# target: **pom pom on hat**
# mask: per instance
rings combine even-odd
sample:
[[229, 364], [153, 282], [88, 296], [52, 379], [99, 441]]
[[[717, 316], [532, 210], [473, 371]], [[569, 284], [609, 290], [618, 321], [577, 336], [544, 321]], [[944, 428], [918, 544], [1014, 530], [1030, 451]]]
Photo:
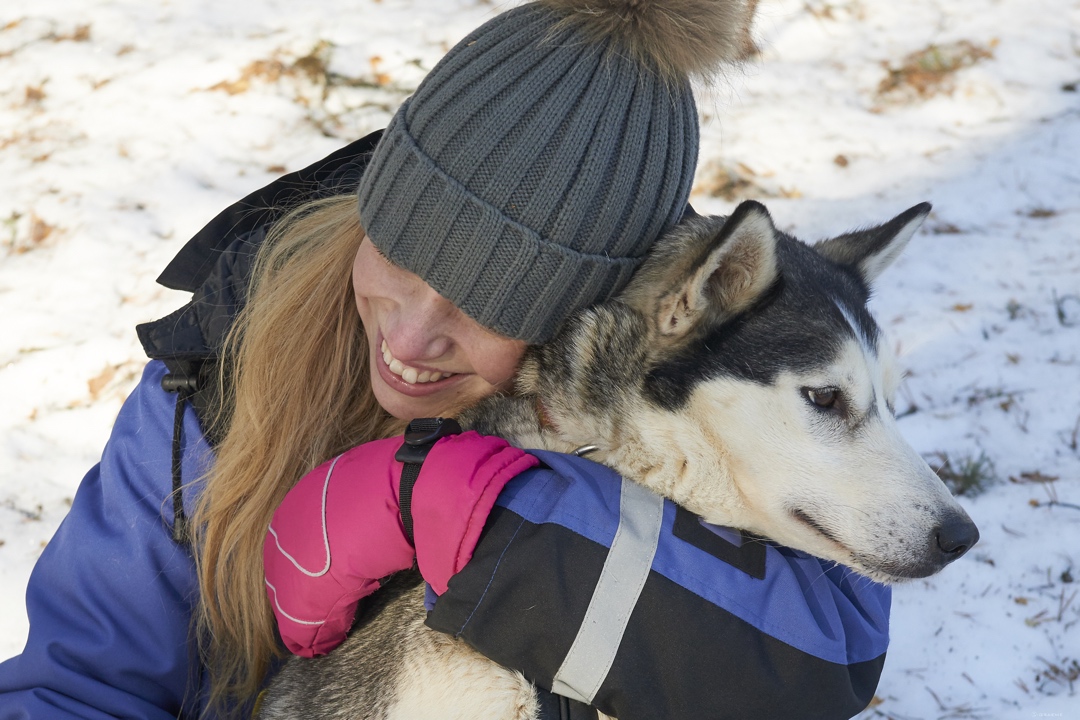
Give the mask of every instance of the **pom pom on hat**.
[[757, 0], [538, 0], [539, 4], [549, 7], [565, 16], [559, 25], [576, 25], [592, 42], [601, 42], [607, 37], [619, 43], [641, 63], [652, 62], [668, 78], [694, 76], [709, 79], [719, 72], [725, 63], [737, 61], [746, 56], [752, 47], [749, 31]]

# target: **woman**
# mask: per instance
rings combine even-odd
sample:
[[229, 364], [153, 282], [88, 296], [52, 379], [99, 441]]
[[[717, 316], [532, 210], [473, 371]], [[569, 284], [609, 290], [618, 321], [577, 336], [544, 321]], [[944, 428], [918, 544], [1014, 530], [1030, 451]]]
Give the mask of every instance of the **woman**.
[[[161, 283], [195, 293], [189, 306], [138, 331], [152, 361], [122, 410], [100, 465], [85, 477], [68, 516], [37, 564], [27, 594], [31, 628], [25, 652], [0, 666], [0, 716], [11, 717], [182, 717], [243, 715], [281, 653], [263, 578], [263, 534], [289, 489], [311, 468], [355, 446], [399, 434], [410, 417], [445, 415], [491, 392], [506, 389], [525, 344], [544, 341], [569, 313], [617, 293], [654, 240], [677, 221], [685, 209], [697, 153], [697, 119], [688, 77], [711, 72], [744, 49], [751, 4], [732, 0], [580, 3], [546, 0], [500, 14], [454, 47], [400, 110], [381, 138], [369, 137], [240, 201], [205, 227], [162, 274]], [[472, 488], [473, 474], [441, 465], [433, 453], [425, 465], [442, 469], [449, 487]], [[498, 487], [508, 473], [482, 469], [486, 458], [505, 449], [485, 446], [475, 451], [483, 481]], [[484, 516], [487, 501], [477, 497], [462, 517]], [[382, 501], [397, 509], [394, 488], [383, 487]]]

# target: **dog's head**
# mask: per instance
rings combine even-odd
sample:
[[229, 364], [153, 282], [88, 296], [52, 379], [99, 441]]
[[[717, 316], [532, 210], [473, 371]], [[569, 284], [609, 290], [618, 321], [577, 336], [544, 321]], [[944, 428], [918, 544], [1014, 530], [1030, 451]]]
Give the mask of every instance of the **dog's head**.
[[918, 205], [884, 224], [808, 246], [777, 230], [763, 205], [746, 201], [728, 218], [691, 217], [660, 241], [617, 302], [591, 310], [570, 324], [563, 340], [576, 368], [572, 382], [562, 377], [567, 412], [586, 386], [607, 388], [574, 411], [617, 416], [589, 442], [608, 443], [605, 461], [716, 523], [733, 525], [844, 564], [880, 581], [929, 576], [966, 552], [978, 539], [977, 529], [929, 466], [902, 437], [892, 411], [899, 378], [891, 353], [866, 306], [872, 282], [893, 261], [928, 215], [930, 205]]

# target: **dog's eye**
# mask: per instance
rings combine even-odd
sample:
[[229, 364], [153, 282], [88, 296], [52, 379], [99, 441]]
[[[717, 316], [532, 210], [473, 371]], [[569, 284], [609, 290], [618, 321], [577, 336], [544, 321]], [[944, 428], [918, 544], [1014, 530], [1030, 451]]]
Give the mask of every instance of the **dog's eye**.
[[822, 409], [831, 409], [835, 408], [840, 398], [840, 392], [838, 388], [830, 387], [825, 388], [804, 388], [804, 392], [808, 400], [815, 406]]

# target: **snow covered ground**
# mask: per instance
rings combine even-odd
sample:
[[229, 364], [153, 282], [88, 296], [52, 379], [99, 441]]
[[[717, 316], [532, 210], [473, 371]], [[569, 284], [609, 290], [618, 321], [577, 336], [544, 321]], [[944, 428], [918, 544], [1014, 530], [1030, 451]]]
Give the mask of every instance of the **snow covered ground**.
[[[888, 217], [926, 199], [935, 212], [902, 258], [880, 281], [874, 307], [910, 370], [899, 400], [904, 433], [935, 467], [989, 481], [984, 493], [961, 500], [982, 530], [982, 541], [969, 555], [937, 577], [896, 588], [892, 647], [869, 719], [1080, 717], [1080, 241], [1080, 2], [1070, 0], [763, 0], [758, 24], [761, 56], [701, 97], [704, 130], [695, 207], [725, 214], [743, 197], [764, 200], [780, 226], [809, 241]], [[288, 169], [296, 169], [385, 124], [390, 113], [451, 44], [504, 5], [473, 0], [233, 0], [5, 0], [0, 10], [0, 619], [0, 659], [19, 652], [26, 635], [23, 593], [33, 562], [63, 516], [81, 476], [97, 459], [113, 418], [144, 362], [132, 325], [168, 313], [186, 298], [154, 285], [156, 275], [186, 239], [222, 207]]]

